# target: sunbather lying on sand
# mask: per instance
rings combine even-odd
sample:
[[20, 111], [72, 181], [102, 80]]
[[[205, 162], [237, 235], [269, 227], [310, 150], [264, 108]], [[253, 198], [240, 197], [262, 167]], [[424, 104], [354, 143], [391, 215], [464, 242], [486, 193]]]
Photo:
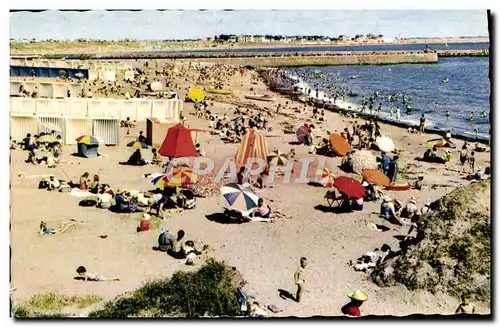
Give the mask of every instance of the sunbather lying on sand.
[[48, 228], [46, 222], [42, 221], [41, 220], [39, 232], [41, 236], [42, 235], [57, 234], [57, 233], [62, 234], [69, 230], [68, 229], [72, 227], [76, 227], [76, 223], [69, 221], [64, 222], [60, 224], [58, 229], [56, 229]]
[[121, 279], [117, 278], [107, 278], [99, 274], [93, 273], [87, 273], [87, 269], [83, 266], [79, 266], [76, 271], [78, 275], [73, 278], [77, 280], [92, 281], [118, 281]]

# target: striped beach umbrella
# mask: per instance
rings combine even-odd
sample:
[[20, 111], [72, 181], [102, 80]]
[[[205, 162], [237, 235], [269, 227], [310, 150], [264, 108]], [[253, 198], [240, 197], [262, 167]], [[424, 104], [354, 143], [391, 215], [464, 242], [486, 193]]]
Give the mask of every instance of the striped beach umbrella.
[[242, 137], [241, 142], [235, 155], [235, 160], [237, 164], [242, 165], [246, 165], [248, 158], [257, 158], [261, 159], [265, 162], [267, 162], [267, 157], [269, 156], [269, 152], [267, 144], [264, 135], [260, 134], [254, 127]]
[[130, 147], [134, 149], [148, 149], [148, 145], [146, 143], [135, 140], [136, 141], [132, 141], [126, 145], [128, 146], [126, 147]]
[[152, 184], [156, 187], [162, 189], [166, 187], [181, 187], [189, 185], [195, 183], [197, 179], [197, 175], [189, 168], [174, 168], [169, 172], [165, 174], [160, 175], [152, 179]]
[[305, 138], [310, 129], [309, 126], [303, 125], [296, 130], [296, 136], [298, 140], [300, 143], [304, 143], [305, 142]]
[[252, 192], [247, 186], [234, 183], [230, 183], [222, 186], [220, 190], [223, 197], [229, 206], [234, 209], [240, 210], [245, 212], [257, 207], [259, 197], [252, 193]]
[[269, 164], [275, 166], [286, 166], [288, 162], [288, 159], [285, 154], [284, 154], [277, 150], [271, 152], [269, 156], [267, 158]]
[[334, 186], [334, 182], [335, 176], [333, 172], [328, 168], [323, 168], [320, 180], [319, 181], [320, 184], [327, 188], [331, 188]]
[[77, 142], [80, 143], [86, 144], [86, 145], [103, 143], [102, 141], [95, 136], [91, 135], [84, 135], [77, 138], [76, 139]]

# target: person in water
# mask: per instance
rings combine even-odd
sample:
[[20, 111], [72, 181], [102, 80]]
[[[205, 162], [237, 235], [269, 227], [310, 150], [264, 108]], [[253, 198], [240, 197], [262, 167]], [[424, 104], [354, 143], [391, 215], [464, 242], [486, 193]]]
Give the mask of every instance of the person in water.
[[472, 121], [474, 120], [474, 113], [472, 110], [470, 113], [470, 119], [469, 117], [470, 121]]
[[451, 115], [450, 111], [448, 109], [446, 112], [446, 118], [449, 119]]
[[487, 118], [487, 113], [483, 110], [481, 113], [481, 118]]

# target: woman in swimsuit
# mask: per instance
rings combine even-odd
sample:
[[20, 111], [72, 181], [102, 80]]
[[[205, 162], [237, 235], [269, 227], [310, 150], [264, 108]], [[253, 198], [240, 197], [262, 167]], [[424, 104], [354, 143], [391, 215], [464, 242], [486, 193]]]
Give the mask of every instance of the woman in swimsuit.
[[[253, 221], [260, 221], [269, 222], [273, 221], [272, 211], [270, 207], [265, 204], [264, 200], [261, 198], [259, 198], [258, 203], [258, 207], [254, 209], [250, 218], [252, 222]], [[259, 213], [258, 217], [255, 217], [255, 213]]]

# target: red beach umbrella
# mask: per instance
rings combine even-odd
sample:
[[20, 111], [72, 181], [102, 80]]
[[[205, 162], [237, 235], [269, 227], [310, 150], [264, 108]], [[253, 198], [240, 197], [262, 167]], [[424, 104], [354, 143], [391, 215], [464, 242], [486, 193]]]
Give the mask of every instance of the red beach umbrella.
[[362, 184], [358, 181], [352, 178], [344, 176], [340, 176], [334, 179], [334, 185], [338, 190], [341, 193], [345, 195], [350, 199], [357, 199], [361, 198], [365, 196], [365, 189]]

